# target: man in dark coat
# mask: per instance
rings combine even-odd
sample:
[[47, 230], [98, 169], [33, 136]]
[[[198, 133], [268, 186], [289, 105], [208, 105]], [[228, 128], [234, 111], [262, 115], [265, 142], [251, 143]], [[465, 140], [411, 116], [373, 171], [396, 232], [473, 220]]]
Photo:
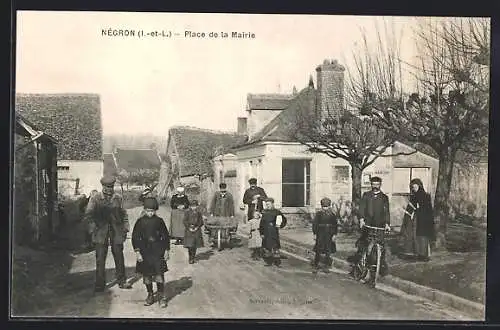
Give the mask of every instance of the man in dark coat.
[[335, 240], [338, 230], [338, 223], [337, 216], [331, 207], [332, 203], [329, 198], [323, 198], [321, 201], [321, 209], [316, 214], [313, 220], [313, 224], [312, 228], [314, 236], [317, 238], [313, 250], [315, 253], [315, 257], [313, 263], [314, 268], [313, 272], [316, 273], [319, 267], [320, 257], [324, 253], [326, 262], [325, 267], [322, 271], [328, 272], [328, 267], [330, 267], [332, 263], [330, 256], [331, 254], [336, 252]]
[[172, 210], [171, 213], [170, 226], [169, 230], [171, 237], [176, 239], [176, 244], [181, 244], [184, 237], [185, 228], [183, 223], [184, 215], [185, 211], [189, 208], [189, 202], [188, 198], [185, 194], [184, 187], [177, 187], [177, 193], [172, 196], [170, 205]]
[[245, 192], [243, 198], [243, 202], [247, 207], [247, 220], [252, 219], [254, 211], [259, 211], [260, 213], [263, 209], [263, 202], [267, 197], [266, 193], [263, 188], [257, 186], [257, 179], [251, 178], [249, 181], [250, 186]]
[[[370, 179], [372, 190], [364, 193], [360, 201], [359, 211], [360, 218], [361, 236], [357, 242], [358, 250], [354, 257], [349, 258], [349, 261], [356, 262], [361, 258], [362, 252], [366, 250], [368, 246], [368, 228], [364, 227], [366, 223], [367, 226], [383, 228], [387, 231], [391, 231], [390, 222], [390, 218], [389, 199], [387, 195], [381, 191], [381, 187], [382, 181], [380, 177], [372, 177]], [[380, 242], [382, 246], [381, 264], [380, 275], [385, 276], [388, 272], [388, 266], [385, 259], [385, 242]], [[373, 275], [370, 279], [373, 280]]]
[[96, 251], [96, 276], [95, 291], [100, 292], [104, 291], [106, 282], [105, 275], [105, 263], [108, 251], [108, 246], [111, 245], [111, 249], [115, 263], [116, 271], [116, 277], [120, 288], [125, 289], [130, 289], [131, 285], [126, 281], [125, 266], [123, 250], [129, 227], [128, 215], [122, 204], [122, 197], [114, 191], [115, 177], [102, 177], [101, 182], [103, 187], [102, 192], [97, 194], [90, 199], [85, 212], [85, 219], [89, 226], [89, 228]]
[[[209, 210], [210, 216], [221, 217], [227, 217], [234, 218], [235, 214], [235, 210], [234, 199], [231, 193], [227, 191], [227, 186], [224, 182], [219, 185], [220, 190], [214, 194], [210, 206]], [[210, 234], [209, 232], [206, 233]]]
[[196, 249], [204, 246], [201, 228], [203, 225], [203, 216], [201, 212], [198, 208], [199, 204], [197, 200], [192, 200], [190, 203], [190, 208], [186, 211], [184, 219], [185, 232], [184, 237], [184, 247], [188, 249], [189, 263], [192, 264], [195, 262]]
[[259, 229], [262, 239], [262, 247], [264, 250], [264, 260], [267, 266], [275, 265], [279, 267], [281, 263], [279, 229], [283, 228], [287, 225], [287, 220], [281, 211], [274, 207], [274, 199], [270, 198], [266, 198], [266, 206], [262, 213]]
[[147, 306], [154, 304], [153, 295], [153, 281], [157, 283], [158, 299], [163, 308], [167, 305], [164, 292], [164, 273], [168, 270], [166, 261], [169, 257], [170, 243], [170, 239], [169, 234], [163, 219], [159, 217], [155, 214], [159, 207], [157, 199], [153, 197], [143, 197], [144, 213], [135, 223], [132, 233], [132, 245], [136, 254], [137, 261], [136, 266], [137, 273], [141, 274], [148, 293], [145, 304]]

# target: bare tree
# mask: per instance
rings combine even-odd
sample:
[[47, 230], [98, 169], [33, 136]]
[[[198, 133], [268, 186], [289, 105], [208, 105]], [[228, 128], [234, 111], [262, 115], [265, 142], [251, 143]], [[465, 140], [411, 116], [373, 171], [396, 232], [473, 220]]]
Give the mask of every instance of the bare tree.
[[[489, 24], [480, 24], [471, 18], [466, 25], [464, 19], [442, 18], [427, 18], [418, 20], [414, 34], [418, 55], [418, 64], [401, 62], [396, 49], [389, 50], [390, 55], [379, 52], [371, 53], [367, 47], [363, 53], [357, 55], [358, 73], [355, 86], [363, 97], [353, 100], [375, 118], [378, 126], [408, 141], [419, 142], [429, 146], [437, 153], [439, 160], [438, 178], [435, 197], [436, 223], [438, 223], [438, 242], [444, 244], [449, 212], [449, 198], [453, 167], [458, 153], [463, 152], [469, 154], [484, 153], [488, 134], [489, 94], [489, 68], [485, 57], [489, 52], [489, 38], [479, 37], [489, 35]], [[415, 79], [414, 93], [404, 93], [413, 87], [403, 85], [403, 66]], [[379, 41], [379, 49], [383, 49]], [[376, 34], [381, 35], [379, 29]]]
[[352, 189], [352, 201], [357, 204], [361, 196], [362, 172], [380, 157], [389, 157], [399, 155], [408, 155], [417, 151], [405, 153], [392, 153], [391, 148], [396, 140], [397, 135], [390, 131], [386, 131], [377, 127], [374, 123], [378, 118], [360, 115], [344, 109], [338, 109], [334, 111], [322, 112], [317, 109], [317, 102], [310, 102], [317, 97], [311, 81], [310, 86], [297, 97], [297, 110], [292, 119], [293, 125], [289, 125], [290, 129], [290, 134], [295, 140], [308, 147], [309, 152], [322, 153], [332, 158], [338, 158], [346, 160], [351, 167]]

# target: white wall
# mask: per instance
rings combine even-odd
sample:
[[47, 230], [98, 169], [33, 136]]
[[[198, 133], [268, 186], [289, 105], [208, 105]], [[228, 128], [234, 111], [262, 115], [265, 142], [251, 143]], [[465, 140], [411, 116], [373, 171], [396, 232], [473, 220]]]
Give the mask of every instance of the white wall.
[[249, 137], [251, 137], [258, 132], [280, 113], [283, 110], [252, 110], [248, 112], [247, 123], [247, 130]]
[[[74, 181], [59, 180], [62, 179], [80, 179], [79, 187], [79, 193], [88, 195], [94, 189], [100, 191], [101, 187], [100, 180], [103, 175], [103, 161], [84, 161], [62, 160], [58, 160], [57, 166], [69, 166], [69, 170], [58, 170], [58, 180], [59, 192], [67, 194], [74, 195]], [[69, 188], [67, 184], [71, 185]]]
[[[239, 150], [237, 154], [239, 165], [238, 175], [241, 185], [241, 195], [248, 186], [248, 179], [253, 176], [258, 178], [258, 184], [265, 189], [269, 196], [275, 198], [277, 208], [281, 207], [282, 193], [282, 160], [287, 158], [292, 159], [311, 159], [311, 201], [310, 210], [318, 208], [321, 199], [326, 196], [336, 202], [342, 197], [346, 200], [350, 200], [352, 183], [350, 166], [347, 161], [339, 158], [332, 158], [322, 154], [312, 154], [308, 152], [306, 147], [297, 144], [285, 143], [270, 143], [244, 150]], [[379, 176], [383, 179], [382, 190], [391, 198], [391, 224], [398, 226], [402, 221], [402, 210], [408, 199], [404, 196], [393, 196], [394, 178], [394, 173], [392, 157], [380, 157], [363, 171], [362, 191], [370, 190], [369, 176]], [[344, 183], [337, 182], [334, 177], [334, 166], [347, 166], [349, 170], [348, 181]], [[249, 162], [261, 164], [260, 177], [258, 168], [251, 168]], [[429, 169], [429, 176], [432, 176], [432, 169]], [[404, 182], [406, 186], [410, 182]], [[391, 152], [390, 148], [387, 153]]]

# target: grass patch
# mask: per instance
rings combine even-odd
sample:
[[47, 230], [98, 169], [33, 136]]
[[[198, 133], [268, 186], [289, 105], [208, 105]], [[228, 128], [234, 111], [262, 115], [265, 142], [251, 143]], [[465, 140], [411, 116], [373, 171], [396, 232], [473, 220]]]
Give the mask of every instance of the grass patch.
[[485, 303], [485, 256], [476, 253], [459, 256], [455, 256], [445, 257], [443, 261], [436, 260], [432, 260], [428, 263], [409, 263], [391, 267], [391, 274], [399, 277], [422, 285], [440, 290], [480, 303]]

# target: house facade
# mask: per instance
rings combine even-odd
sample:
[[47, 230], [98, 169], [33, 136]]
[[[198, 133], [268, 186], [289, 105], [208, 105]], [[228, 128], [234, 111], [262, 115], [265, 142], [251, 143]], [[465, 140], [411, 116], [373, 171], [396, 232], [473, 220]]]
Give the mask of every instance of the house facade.
[[57, 140], [43, 132], [16, 112], [14, 143], [14, 175], [13, 190], [14, 196], [13, 215], [14, 243], [19, 244], [30, 244], [48, 240], [55, 232], [58, 224], [57, 209]]
[[32, 122], [36, 122], [40, 129], [54, 137], [58, 142], [58, 157], [57, 161], [58, 177], [58, 193], [69, 197], [82, 194], [88, 195], [94, 189], [101, 190], [99, 181], [103, 174], [102, 131], [100, 96], [95, 94], [16, 94], [16, 111]]
[[[225, 155], [231, 148], [240, 144], [246, 140], [245, 136], [236, 132], [233, 133], [182, 126], [175, 126], [170, 129], [167, 142], [166, 159], [162, 162], [160, 174], [160, 181], [158, 187], [159, 196], [163, 199], [169, 199], [175, 192], [176, 187], [181, 185], [185, 187], [188, 197], [198, 199], [202, 205], [206, 205], [211, 197], [218, 187], [215, 182], [214, 170], [219, 174], [219, 169], [215, 170], [213, 159], [219, 155]], [[229, 177], [234, 174], [228, 173]], [[224, 157], [231, 157], [227, 155]]]
[[[290, 138], [288, 127], [293, 121], [294, 113], [299, 105], [311, 107], [311, 111], [326, 111], [326, 109], [343, 109], [343, 68], [334, 61], [325, 61], [317, 70], [317, 90], [312, 82], [300, 92], [288, 95], [248, 94], [247, 118], [238, 118], [238, 127], [246, 132], [248, 138], [246, 142], [231, 150], [229, 154], [214, 160], [214, 170], [216, 176], [221, 167], [217, 162], [221, 159], [235, 167], [238, 195], [241, 196], [247, 187], [249, 178], [255, 177], [258, 183], [285, 213], [314, 212], [319, 206], [320, 201], [324, 196], [336, 201], [340, 199], [351, 200], [351, 169], [347, 161], [339, 158], [331, 158], [324, 154], [308, 152], [307, 147]], [[370, 190], [369, 176], [380, 176], [383, 181], [382, 190], [390, 196], [392, 223], [397, 228], [401, 224], [409, 190], [409, 181], [414, 178], [421, 178], [426, 188], [433, 196], [437, 180], [438, 161], [433, 157], [413, 149], [398, 141], [385, 153], [414, 153], [410, 155], [390, 157], [380, 157], [363, 172], [362, 191]]]

